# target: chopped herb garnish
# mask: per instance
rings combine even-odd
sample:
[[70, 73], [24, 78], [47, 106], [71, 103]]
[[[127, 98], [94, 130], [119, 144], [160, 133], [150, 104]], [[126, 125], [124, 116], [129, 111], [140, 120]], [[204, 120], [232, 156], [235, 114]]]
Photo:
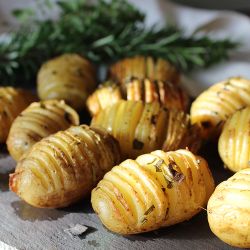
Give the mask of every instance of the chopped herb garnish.
[[161, 167], [164, 162], [164, 160], [160, 159], [162, 160], [158, 160], [154, 165], [155, 169], [156, 167], [156, 172], [162, 172], [162, 171]]
[[146, 223], [147, 222], [147, 218], [144, 217], [141, 221], [141, 223], [142, 225]]
[[150, 214], [155, 208], [155, 207], [153, 204], [149, 209], [148, 208], [144, 214], [145, 216]]

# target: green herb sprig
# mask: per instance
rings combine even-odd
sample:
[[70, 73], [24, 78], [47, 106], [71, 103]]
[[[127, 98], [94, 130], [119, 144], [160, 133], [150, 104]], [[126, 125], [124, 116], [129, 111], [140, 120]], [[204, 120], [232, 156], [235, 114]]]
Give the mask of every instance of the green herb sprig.
[[[10, 33], [10, 38], [8, 42], [0, 42], [0, 85], [10, 85], [34, 87], [36, 79], [36, 75], [39, 68], [44, 61], [61, 54], [71, 52], [78, 53], [88, 58], [96, 64], [110, 63], [119, 59], [136, 55], [148, 55], [154, 57], [160, 57], [168, 60], [182, 70], [187, 71], [197, 68], [204, 68], [219, 62], [227, 57], [230, 50], [235, 48], [237, 44], [229, 40], [213, 40], [206, 37], [197, 38], [193, 37], [185, 37], [180, 29], [171, 26], [167, 26], [163, 28], [152, 27], [148, 30], [144, 25], [145, 15], [124, 0], [113, 0], [108, 2], [104, 0], [100, 0], [94, 5], [90, 5], [82, 0], [76, 0], [74, 1], [60, 1], [56, 3], [60, 9], [61, 13], [59, 20], [50, 20], [40, 21], [36, 19], [30, 10], [21, 10], [15, 11], [15, 15], [21, 16], [22, 24], [20, 29], [16, 32]], [[30, 12], [30, 18], [27, 17]]]

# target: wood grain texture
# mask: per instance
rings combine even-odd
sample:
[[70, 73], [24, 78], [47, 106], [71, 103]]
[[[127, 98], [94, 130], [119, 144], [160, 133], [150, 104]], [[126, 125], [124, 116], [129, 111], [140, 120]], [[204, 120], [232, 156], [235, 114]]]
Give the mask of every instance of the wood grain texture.
[[[15, 194], [8, 191], [8, 173], [13, 171], [15, 164], [13, 160], [6, 154], [0, 154], [0, 242], [21, 250], [80, 250], [85, 249], [89, 250], [93, 249], [108, 250], [128, 250], [132, 249], [141, 250], [162, 249], [166, 250], [193, 249], [211, 250], [218, 249], [222, 250], [231, 249], [237, 249], [226, 245], [214, 236], [210, 230], [207, 222], [205, 210], [191, 220], [171, 227], [139, 235], [125, 237], [114, 234], [105, 229], [91, 208], [89, 198], [75, 205], [65, 209], [43, 209], [33, 208], [19, 199]], [[213, 172], [217, 180], [227, 179], [232, 173], [223, 169], [217, 154], [208, 152], [209, 158], [206, 154], [202, 156], [208, 159]], [[81, 237], [74, 237], [65, 232], [64, 230], [79, 223], [88, 226], [89, 230]], [[211, 151], [215, 146], [211, 145], [203, 151], [206, 152]], [[0, 152], [4, 151], [3, 146], [0, 144]]]

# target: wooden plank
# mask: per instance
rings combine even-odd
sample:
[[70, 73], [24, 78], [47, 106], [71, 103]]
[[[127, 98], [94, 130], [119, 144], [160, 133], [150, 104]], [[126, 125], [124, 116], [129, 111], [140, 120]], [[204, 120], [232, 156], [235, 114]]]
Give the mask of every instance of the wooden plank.
[[[13, 193], [8, 190], [8, 174], [14, 170], [15, 162], [5, 153], [0, 155], [0, 223], [1, 227], [0, 234], [0, 240], [1, 244], [6, 244], [17, 249], [55, 250], [76, 249], [100, 249], [117, 250], [134, 249], [138, 250], [143, 249], [166, 249], [176, 250], [183, 249], [200, 249], [207, 250], [218, 249], [222, 250], [227, 249], [235, 249], [228, 246], [215, 237], [211, 232], [208, 225], [205, 210], [191, 220], [171, 227], [139, 235], [123, 237], [112, 233], [105, 229], [91, 208], [89, 198], [82, 201], [75, 205], [65, 209], [40, 209], [34, 208], [23, 202]], [[224, 170], [215, 152], [210, 152], [211, 149], [216, 147], [211, 145], [204, 150], [209, 156], [209, 162], [217, 181], [227, 178], [231, 173]], [[63, 231], [77, 224], [82, 224], [91, 228], [81, 237], [74, 237]], [[0, 244], [0, 249], [9, 249], [3, 248]]]

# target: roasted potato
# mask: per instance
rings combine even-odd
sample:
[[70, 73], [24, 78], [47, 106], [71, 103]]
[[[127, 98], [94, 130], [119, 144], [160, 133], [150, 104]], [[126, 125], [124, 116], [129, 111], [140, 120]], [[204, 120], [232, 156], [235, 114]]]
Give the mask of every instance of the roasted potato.
[[221, 134], [219, 138], [218, 148], [220, 156], [224, 163], [226, 167], [230, 169], [231, 171], [236, 172], [242, 169], [249, 168], [250, 166], [250, 126], [249, 128], [250, 122], [250, 107], [237, 111], [226, 121]]
[[237, 247], [244, 248], [250, 248], [250, 215], [250, 168], [248, 168], [238, 172], [226, 181], [223, 182], [217, 186], [214, 192], [209, 200], [207, 208], [208, 219], [209, 225], [213, 233], [223, 241], [230, 245]]
[[16, 89], [12, 87], [0, 87], [0, 143], [5, 143], [12, 123], [17, 116], [32, 102], [36, 100], [36, 98], [34, 95], [27, 91], [19, 89]]
[[15, 160], [19, 160], [22, 155], [26, 152], [37, 142], [41, 140], [41, 139], [61, 130], [64, 130], [68, 128], [73, 125], [79, 125], [79, 117], [76, 111], [62, 101], [54, 100], [49, 100], [47, 101], [37, 102], [33, 103], [20, 114], [14, 121], [11, 127], [7, 141], [7, 146], [10, 154]]
[[135, 160], [127, 160], [112, 168], [98, 184], [96, 188], [92, 190], [91, 202], [94, 210], [107, 228], [112, 231], [121, 234], [133, 234], [140, 233], [172, 225], [190, 219], [202, 209], [206, 205], [208, 200], [214, 189], [214, 183], [213, 178], [206, 162], [203, 158], [196, 156], [187, 150], [180, 150], [169, 152], [164, 152], [159, 150], [140, 156]]
[[201, 127], [202, 135], [204, 139], [217, 139], [220, 133], [224, 123], [229, 117], [231, 115], [237, 110], [250, 105], [250, 80], [238, 77], [234, 77], [218, 83], [212, 86], [207, 90], [202, 93], [193, 103], [191, 107], [191, 121], [193, 124], [196, 123]]
[[89, 127], [85, 125], [73, 126], [68, 129], [49, 136], [36, 143], [21, 159], [17, 165], [15, 173], [10, 175], [9, 185], [11, 190], [32, 206], [38, 207], [51, 208], [65, 207], [89, 194], [91, 190], [103, 176], [111, 167], [120, 162], [120, 155], [118, 142], [113, 137], [103, 130]]
[[95, 72], [94, 68], [90, 62], [84, 58], [76, 54], [65, 54], [50, 60], [43, 65], [39, 71], [37, 80], [38, 88], [38, 93], [41, 100], [56, 99], [65, 100], [67, 104], [78, 110], [85, 108], [85, 103], [88, 96], [94, 89], [96, 85], [96, 79]]
[[159, 101], [162, 106], [169, 108], [173, 108], [181, 110], [187, 110], [189, 102], [188, 96], [180, 87], [169, 82], [163, 81], [153, 81], [146, 79], [141, 80], [134, 78], [126, 83], [125, 87], [125, 91], [117, 84], [111, 81], [107, 82], [99, 87], [93, 94], [88, 97], [87, 102], [87, 106], [89, 110], [92, 115], [96, 115], [99, 111], [117, 102], [122, 99], [129, 100], [137, 101], [141, 100], [146, 103], [150, 103], [155, 101]]
[[155, 80], [164, 81], [169, 81], [173, 83], [178, 83], [179, 81], [180, 75], [176, 68], [167, 61], [161, 58], [155, 59], [151, 57], [141, 56], [137, 56], [130, 58], [126, 58], [117, 62], [110, 67], [109, 73], [110, 79], [111, 79], [122, 84], [122, 85], [134, 77], [141, 79], [147, 78], [153, 81]]
[[171, 109], [167, 109], [156, 102], [145, 104], [141, 101], [127, 101], [121, 100], [115, 104], [101, 111], [95, 116], [93, 118], [91, 124], [95, 126], [99, 126], [104, 128], [107, 130], [119, 141], [123, 157], [123, 159], [130, 158], [134, 158], [143, 153], [147, 153], [157, 149], [162, 149], [166, 151], [189, 147], [192, 152], [196, 152], [200, 148], [201, 141], [199, 133], [199, 129], [196, 125], [192, 126], [190, 124], [189, 116], [182, 111]]

